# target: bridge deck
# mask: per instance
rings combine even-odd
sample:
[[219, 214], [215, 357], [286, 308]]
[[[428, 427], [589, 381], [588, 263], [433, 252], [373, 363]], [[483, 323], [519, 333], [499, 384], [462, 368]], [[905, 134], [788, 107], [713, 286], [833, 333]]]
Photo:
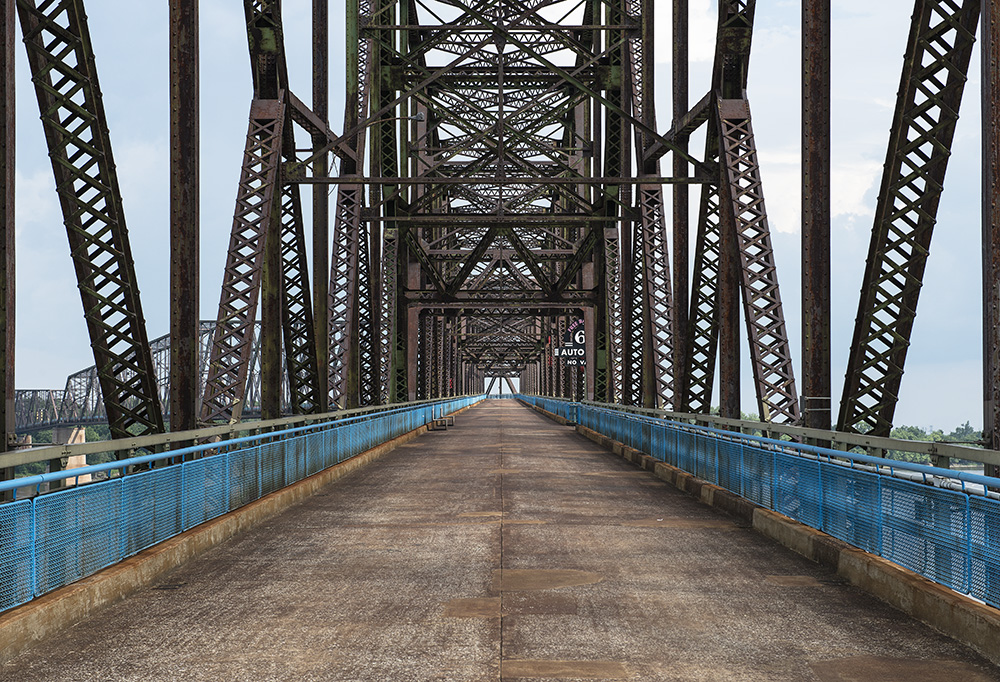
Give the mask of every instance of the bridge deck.
[[836, 577], [603, 451], [589, 441], [511, 401], [489, 401], [460, 416], [454, 429], [424, 435], [271, 521], [224, 544], [162, 578], [159, 584], [107, 609], [1, 667], [0, 678], [22, 680], [369, 680], [373, 681], [534, 679], [757, 680], [936, 680], [1000, 680], [1000, 672], [971, 651], [839, 581]]

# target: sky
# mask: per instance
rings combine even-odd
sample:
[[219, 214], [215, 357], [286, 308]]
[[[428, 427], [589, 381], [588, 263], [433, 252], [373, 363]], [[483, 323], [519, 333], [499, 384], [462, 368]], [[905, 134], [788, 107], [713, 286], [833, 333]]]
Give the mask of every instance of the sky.
[[[912, 8], [912, 0], [837, 0], [833, 17], [832, 121], [833, 394], [839, 402]], [[901, 391], [895, 423], [950, 429], [966, 421], [982, 426], [979, 50], [974, 53]], [[169, 129], [167, 4], [118, 0], [89, 1], [87, 9], [149, 338], [168, 332]], [[94, 364], [23, 47], [19, 47], [17, 75], [17, 323], [16, 382], [18, 388], [62, 388], [67, 375]], [[771, 0], [758, 3], [748, 89], [793, 358], [800, 358], [799, 250], [800, 220], [800, 1]], [[201, 309], [204, 320], [216, 315], [252, 91], [242, 4], [236, 0], [201, 0], [201, 197]], [[310, 0], [283, 0], [291, 89], [308, 103], [311, 93]], [[709, 90], [717, 9], [715, 1], [691, 0], [691, 103]], [[670, 128], [670, 2], [656, 0], [658, 128]], [[342, 129], [344, 55], [343, 0], [331, 0], [331, 128]], [[743, 362], [743, 410], [756, 411], [748, 360]], [[700, 151], [705, 143], [696, 137], [691, 148]]]

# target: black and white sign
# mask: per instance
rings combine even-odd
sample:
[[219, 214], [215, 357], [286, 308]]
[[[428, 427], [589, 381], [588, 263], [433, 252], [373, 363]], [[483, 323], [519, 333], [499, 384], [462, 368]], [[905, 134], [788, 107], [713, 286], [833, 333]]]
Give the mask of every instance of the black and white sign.
[[578, 320], [573, 322], [563, 337], [561, 347], [553, 349], [553, 354], [555, 358], [564, 358], [566, 366], [582, 366], [586, 364], [586, 336], [584, 328], [583, 320]]

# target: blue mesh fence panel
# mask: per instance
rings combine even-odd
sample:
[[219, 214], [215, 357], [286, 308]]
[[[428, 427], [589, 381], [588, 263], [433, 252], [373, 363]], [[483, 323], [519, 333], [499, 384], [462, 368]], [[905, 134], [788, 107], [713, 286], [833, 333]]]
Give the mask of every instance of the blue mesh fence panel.
[[772, 480], [773, 453], [754, 446], [743, 446], [742, 495], [761, 506], [769, 509], [773, 508], [772, 503]]
[[226, 456], [228, 460], [230, 494], [229, 508], [232, 510], [244, 505], [258, 498], [260, 494], [259, 479], [259, 450], [257, 446], [229, 452]]
[[967, 527], [967, 497], [963, 494], [897, 479], [884, 478], [882, 484], [883, 524], [883, 556], [905, 567], [961, 592], [966, 592], [966, 563], [964, 556]]
[[121, 494], [121, 480], [113, 480], [42, 496], [35, 501], [36, 525], [36, 593], [41, 594], [90, 574], [119, 560], [119, 505]]
[[696, 437], [696, 467], [694, 472], [697, 477], [710, 482], [714, 482], [717, 478], [715, 474], [716, 446], [717, 439], [712, 437], [700, 435]]
[[304, 437], [297, 437], [283, 440], [285, 451], [285, 471], [286, 485], [304, 479], [307, 474], [306, 457]]
[[227, 470], [228, 465], [224, 454], [184, 463], [183, 520], [185, 530], [228, 512], [229, 496]]
[[340, 461], [339, 450], [337, 443], [337, 436], [340, 432], [340, 429], [327, 429], [323, 434], [326, 451], [326, 466], [332, 466]]
[[180, 498], [181, 480], [181, 468], [173, 466], [132, 475], [122, 479], [123, 495], [123, 509], [125, 516], [123, 531], [123, 556], [129, 556], [166, 539], [182, 531]]
[[794, 455], [775, 453], [774, 489], [775, 493], [774, 510], [816, 528], [821, 527], [822, 516], [821, 509], [822, 490], [820, 484], [819, 462]]
[[29, 499], [0, 506], [0, 610], [8, 609], [33, 599], [34, 591], [32, 569], [32, 507]]
[[650, 427], [650, 437], [649, 435], [650, 447], [649, 454], [659, 461], [665, 461], [666, 456], [668, 433], [667, 429], [662, 426], [654, 425]]
[[1000, 501], [981, 498], [970, 498], [970, 505], [970, 591], [973, 596], [995, 607], [1000, 607]]
[[678, 435], [677, 457], [676, 466], [686, 471], [693, 471], [693, 465], [696, 442], [696, 436], [688, 432], [680, 432]]
[[306, 453], [307, 467], [307, 475], [313, 475], [326, 467], [324, 452], [324, 445], [325, 439], [322, 431], [314, 431], [309, 434], [309, 436], [303, 439], [303, 447]]
[[823, 530], [829, 534], [864, 550], [874, 553], [880, 552], [880, 522], [879, 513], [880, 505], [879, 478], [876, 474], [836, 465], [828, 465], [823, 468], [824, 506]]
[[262, 497], [278, 490], [284, 485], [283, 475], [284, 461], [284, 447], [282, 442], [265, 443], [260, 446], [261, 493]]
[[718, 441], [718, 457], [719, 461], [718, 484], [723, 487], [737, 494], [740, 494], [740, 481], [741, 461], [740, 456], [741, 444], [730, 441]]

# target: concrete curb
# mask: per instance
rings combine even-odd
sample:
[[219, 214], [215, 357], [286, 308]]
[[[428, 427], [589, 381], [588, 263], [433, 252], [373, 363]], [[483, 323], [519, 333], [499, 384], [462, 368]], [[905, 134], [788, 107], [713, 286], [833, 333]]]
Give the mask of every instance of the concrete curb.
[[[230, 538], [254, 527], [310, 496], [325, 486], [363, 467], [427, 431], [426, 425], [414, 430], [253, 502], [198, 526], [92, 575], [49, 593], [0, 615], [0, 663], [9, 660], [31, 645], [85, 618], [100, 608], [114, 603], [154, 582], [158, 577]], [[464, 413], [470, 406], [451, 414]]]
[[[725, 489], [705, 481], [585, 427], [576, 424], [576, 430], [585, 437], [668, 483], [708, 504], [747, 522], [758, 532], [811, 560], [832, 568], [842, 578], [912, 617], [969, 646], [988, 659], [1000, 666], [1000, 610], [980, 603], [880, 557], [864, 551], [776, 512], [765, 509]], [[531, 406], [546, 417], [565, 425], [567, 420], [539, 408]]]

